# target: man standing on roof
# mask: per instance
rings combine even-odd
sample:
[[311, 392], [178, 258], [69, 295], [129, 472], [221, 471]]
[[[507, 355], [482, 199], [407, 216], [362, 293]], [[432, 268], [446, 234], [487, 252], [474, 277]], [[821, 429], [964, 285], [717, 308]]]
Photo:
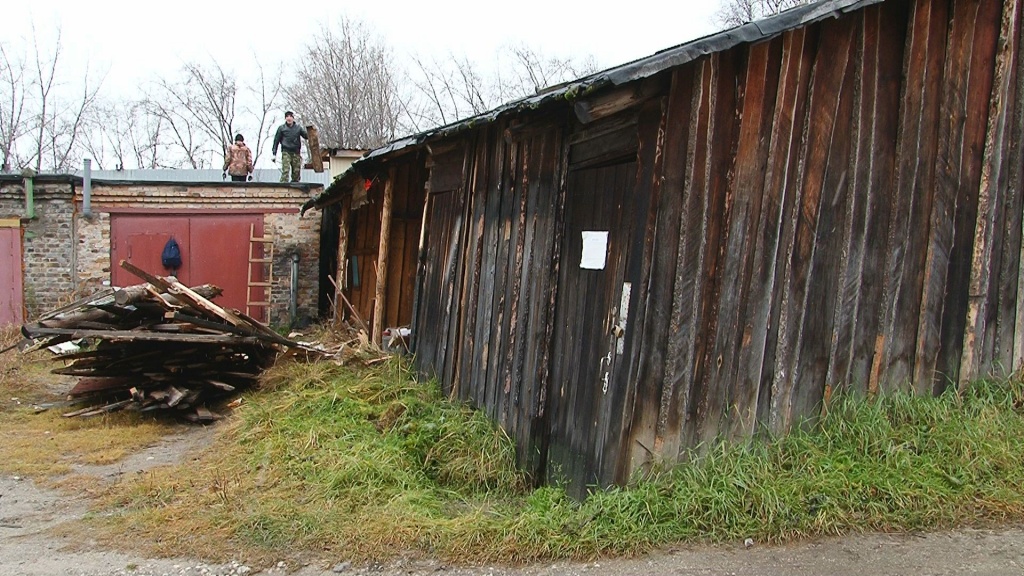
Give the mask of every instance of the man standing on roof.
[[241, 134], [237, 134], [234, 139], [234, 144], [229, 146], [227, 152], [223, 169], [226, 174], [230, 174], [232, 181], [246, 181], [247, 177], [253, 170], [253, 164], [251, 150], [247, 147]]
[[285, 123], [277, 129], [272, 146], [272, 161], [276, 162], [276, 156], [279, 145], [282, 153], [281, 176], [280, 182], [289, 182], [289, 171], [291, 183], [300, 181], [301, 157], [301, 138], [309, 139], [305, 128], [297, 124], [292, 111], [285, 111]]

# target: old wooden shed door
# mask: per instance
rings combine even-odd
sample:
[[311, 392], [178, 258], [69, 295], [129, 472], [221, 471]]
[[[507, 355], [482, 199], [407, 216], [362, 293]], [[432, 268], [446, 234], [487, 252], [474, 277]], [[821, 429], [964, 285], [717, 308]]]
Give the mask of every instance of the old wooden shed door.
[[633, 289], [625, 274], [626, 255], [629, 243], [628, 218], [632, 211], [628, 203], [633, 191], [637, 167], [635, 155], [579, 168], [570, 168], [566, 194], [565, 224], [561, 254], [549, 402], [550, 433], [547, 460], [548, 480], [567, 480], [572, 491], [581, 495], [588, 485], [609, 484], [618, 452], [618, 429], [621, 423], [622, 393], [615, 384], [617, 371], [628, 365], [623, 355], [623, 344], [628, 324], [630, 295]]
[[0, 327], [23, 323], [23, 294], [22, 271], [21, 235], [20, 220], [16, 219], [0, 219]]

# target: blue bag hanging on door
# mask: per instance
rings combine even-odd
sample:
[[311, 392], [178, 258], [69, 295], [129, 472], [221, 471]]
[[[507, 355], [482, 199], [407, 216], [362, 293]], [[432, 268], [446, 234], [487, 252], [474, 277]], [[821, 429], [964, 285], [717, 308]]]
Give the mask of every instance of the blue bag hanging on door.
[[161, 257], [164, 268], [175, 271], [182, 265], [180, 246], [172, 236], [164, 246]]

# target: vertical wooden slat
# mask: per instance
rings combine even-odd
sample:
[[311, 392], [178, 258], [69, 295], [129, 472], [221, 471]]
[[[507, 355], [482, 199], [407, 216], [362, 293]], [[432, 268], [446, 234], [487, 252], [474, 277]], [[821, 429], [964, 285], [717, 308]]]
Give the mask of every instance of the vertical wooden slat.
[[904, 90], [900, 105], [901, 115], [897, 147], [896, 188], [886, 247], [887, 254], [883, 290], [881, 329], [876, 341], [876, 349], [868, 390], [911, 388], [912, 382], [924, 272], [933, 190], [943, 64], [945, 54], [948, 5], [944, 2], [914, 2], [909, 19], [904, 66]]
[[[427, 179], [422, 201], [422, 209], [415, 266], [415, 283], [413, 292], [411, 331], [410, 351], [414, 354], [414, 365], [420, 370], [421, 359], [420, 350], [420, 328], [426, 326], [421, 313], [430, 306], [433, 300], [433, 296], [427, 288], [427, 278], [426, 263], [429, 252], [428, 247], [428, 231], [432, 223], [430, 217], [431, 206], [430, 197], [430, 183]], [[425, 329], [423, 334], [425, 341], [430, 339], [429, 333]]]
[[494, 155], [491, 165], [496, 169], [488, 171], [487, 185], [489, 189], [497, 192], [488, 200], [487, 217], [491, 230], [485, 256], [484, 268], [488, 273], [488, 286], [483, 292], [490, 301], [490, 309], [487, 313], [489, 326], [485, 367], [486, 392], [483, 400], [488, 416], [500, 420], [504, 397], [502, 393], [502, 365], [505, 358], [505, 347], [508, 336], [508, 301], [509, 245], [512, 235], [512, 208], [514, 204], [515, 189], [513, 181], [518, 163], [512, 164], [504, 160], [505, 139], [488, 132], [489, 149]]
[[1024, 282], [1020, 270], [1024, 262], [1024, 229], [1024, 205], [1024, 124], [1024, 42], [1021, 38], [1024, 33], [1023, 10], [1018, 7], [1017, 42], [1016, 62], [1013, 67], [1014, 79], [1011, 84], [1014, 88], [1014, 107], [1009, 138], [1010, 152], [1007, 164], [1006, 201], [1003, 205], [1004, 212], [1001, 278], [1000, 286], [999, 329], [996, 337], [1003, 362], [1015, 372], [1024, 366], [1024, 304]]
[[995, 233], [996, 206], [1000, 203], [1002, 190], [999, 186], [1010, 127], [1008, 123], [1012, 115], [1011, 83], [1013, 62], [1017, 50], [1018, 28], [1018, 2], [1012, 1], [1003, 6], [993, 83], [988, 108], [989, 113], [982, 159], [982, 169], [978, 191], [978, 204], [970, 274], [967, 315], [958, 382], [961, 387], [980, 376], [983, 364], [980, 357], [983, 347], [990, 293], [989, 286], [993, 253], [992, 237]]
[[523, 170], [520, 180], [522, 191], [519, 219], [521, 229], [517, 238], [519, 258], [518, 270], [511, 280], [518, 284], [518, 296], [515, 300], [516, 313], [513, 317], [516, 328], [511, 334], [512, 341], [507, 351], [506, 370], [508, 374], [509, 401], [507, 405], [507, 432], [517, 440], [517, 461], [528, 470], [536, 470], [538, 466], [537, 425], [538, 420], [537, 405], [540, 381], [538, 361], [543, 349], [549, 345], [544, 339], [547, 292], [550, 288], [550, 262], [554, 195], [549, 193], [556, 187], [559, 147], [556, 128], [542, 122], [538, 127], [522, 137], [527, 150], [523, 155]]
[[526, 228], [529, 192], [529, 176], [532, 159], [532, 138], [526, 141], [518, 161], [518, 177], [513, 185], [516, 191], [517, 202], [513, 202], [513, 213], [510, 219], [511, 235], [508, 267], [509, 271], [507, 286], [509, 304], [508, 309], [508, 335], [504, 350], [503, 364], [500, 377], [502, 404], [501, 422], [509, 423], [508, 431], [514, 430], [515, 414], [515, 400], [518, 390], [513, 388], [513, 381], [520, 366], [517, 352], [522, 341], [522, 331], [527, 328], [522, 323], [520, 311], [520, 303], [526, 246]]
[[970, 84], [973, 76], [970, 66], [978, 4], [974, 2], [956, 2], [947, 41], [939, 117], [937, 155], [935, 159], [934, 180], [928, 238], [914, 358], [913, 384], [919, 393], [931, 393], [936, 382], [942, 375], [936, 374], [943, 310], [946, 303], [948, 274], [955, 263], [950, 261], [956, 232], [956, 217], [961, 208], [958, 204], [960, 193], [967, 177], [968, 167], [964, 166], [963, 147], [968, 144], [966, 130]]
[[[651, 350], [651, 363], [661, 374], [661, 388], [655, 444], [658, 453], [674, 459], [679, 452], [680, 442], [679, 387], [675, 371], [679, 368], [669, 352], [669, 343], [673, 336], [673, 306], [678, 259], [683, 196], [690, 139], [689, 132], [694, 94], [694, 75], [689, 66], [673, 71], [666, 112], [663, 179], [658, 212], [657, 234], [653, 248], [655, 255], [652, 272], [651, 300], [649, 318], [650, 329], [644, 338]], [[650, 377], [658, 378], [655, 370]]]
[[737, 198], [729, 192], [730, 183], [734, 176], [740, 117], [737, 106], [742, 102], [742, 93], [745, 76], [741, 74], [746, 55], [738, 50], [712, 56], [718, 65], [717, 83], [715, 87], [713, 119], [713, 133], [708, 168], [707, 193], [709, 197], [707, 220], [706, 269], [700, 304], [703, 322], [698, 343], [698, 363], [694, 378], [701, 391], [697, 397], [698, 438], [700, 443], [709, 444], [718, 438], [731, 408], [727, 384], [723, 386], [722, 370], [725, 365], [725, 356], [715, 350], [723, 299], [729, 295], [725, 286], [726, 267], [729, 261], [728, 246], [731, 220]]
[[806, 286], [809, 251], [806, 246], [809, 232], [806, 228], [817, 220], [817, 200], [821, 189], [811, 189], [814, 194], [809, 200], [803, 197], [808, 192], [806, 184], [809, 158], [811, 154], [812, 110], [822, 95], [816, 94], [815, 85], [820, 86], [820, 75], [828, 73], [817, 51], [821, 39], [817, 36], [805, 46], [815, 46], [814, 52], [806, 55], [811, 70], [807, 80], [808, 94], [802, 110], [800, 143], [793, 151], [794, 161], [791, 171], [792, 176], [786, 196], [779, 252], [779, 292], [776, 302], [779, 311], [774, 314], [778, 327], [773, 360], [771, 394], [767, 424], [773, 432], [783, 432], [791, 426], [795, 418], [793, 402], [796, 391], [797, 375], [792, 372], [798, 354], [801, 326], [801, 314]]
[[784, 286], [784, 298], [777, 361], [789, 390], [779, 398], [782, 409], [776, 415], [785, 428], [814, 415], [823, 397], [834, 318], [839, 271], [843, 264], [841, 251], [837, 249], [843, 235], [834, 232], [845, 226], [843, 205], [849, 192], [848, 164], [849, 136], [855, 75], [849, 72], [854, 35], [860, 24], [855, 18], [823, 22], [810, 88], [811, 94], [808, 102], [807, 139], [798, 209], [791, 217], [795, 218], [795, 238], [786, 264], [789, 268]]
[[528, 213], [527, 218], [528, 233], [525, 242], [526, 273], [522, 277], [524, 297], [523, 307], [524, 327], [519, 346], [520, 366], [513, 385], [519, 395], [515, 400], [521, 421], [517, 441], [517, 460], [527, 471], [536, 472], [540, 464], [539, 457], [544, 433], [539, 406], [544, 384], [542, 358], [545, 350], [549, 349], [550, 341], [546, 339], [547, 330], [552, 321], [547, 314], [548, 297], [553, 285], [551, 274], [555, 217], [561, 148], [559, 127], [547, 125], [542, 136], [537, 137], [535, 160], [529, 175]]
[[712, 358], [724, 357], [714, 386], [726, 391], [725, 403], [728, 407], [727, 434], [734, 437], [745, 437], [751, 433], [756, 415], [759, 384], [759, 369], [749, 373], [750, 345], [754, 343], [754, 322], [763, 321], [763, 317], [755, 317], [760, 310], [750, 308], [750, 303], [760, 295], [751, 291], [756, 284], [754, 268], [760, 269], [760, 252], [763, 220], [762, 211], [766, 200], [765, 181], [782, 53], [782, 40], [770, 41], [751, 46], [746, 68], [735, 163], [735, 174], [728, 193], [735, 199], [727, 234], [718, 325]]
[[388, 174], [385, 184], [381, 216], [380, 241], [378, 252], [377, 269], [377, 281], [376, 285], [372, 337], [373, 344], [380, 345], [383, 330], [390, 240], [391, 212], [392, 208], [395, 170], [391, 169]]
[[710, 140], [712, 136], [713, 91], [715, 86], [716, 70], [712, 57], [705, 57], [693, 65], [693, 97], [691, 107], [687, 162], [684, 182], [673, 308], [668, 347], [669, 365], [667, 369], [672, 375], [672, 387], [678, 391], [678, 419], [681, 423], [680, 447], [692, 446], [697, 435], [697, 395], [700, 390], [695, 381], [695, 371], [697, 360], [697, 346], [702, 318], [699, 302], [702, 281], [705, 275], [706, 218], [708, 213], [706, 186], [709, 163]]
[[409, 195], [410, 162], [407, 161], [396, 167], [391, 213], [390, 238], [387, 278], [385, 289], [384, 328], [395, 327], [399, 326], [398, 321], [399, 298], [403, 281], [402, 266], [405, 259], [406, 240], [405, 233], [405, 220]]
[[[469, 286], [472, 281], [472, 272], [469, 268], [466, 246], [471, 233], [469, 221], [474, 205], [474, 190], [469, 186], [467, 177], [473, 166], [469, 153], [470, 148], [468, 144], [453, 162], [461, 165], [460, 176], [461, 189], [456, 190], [457, 208], [452, 214], [453, 221], [451, 225], [451, 243], [447, 260], [449, 268], [444, 285], [451, 293], [446, 305], [445, 337], [447, 345], [445, 352], [445, 381], [450, 383], [453, 397], [464, 397], [462, 382], [465, 376], [460, 369], [462, 356], [465, 352], [463, 345], [463, 317], [466, 312], [464, 304]], [[469, 140], [476, 146], [486, 134], [485, 130], [484, 136]], [[471, 381], [466, 388], [472, 389], [475, 384]]]
[[907, 9], [905, 4], [891, 3], [865, 8], [858, 52], [860, 85], [856, 93], [854, 128], [851, 132], [853, 143], [849, 169], [853, 194], [849, 195], [847, 225], [842, 249], [848, 255], [840, 280], [827, 383], [840, 388], [848, 387], [862, 393], [866, 393], [878, 327], [885, 243], [878, 240], [887, 238], [894, 186], [894, 163], [898, 121], [903, 42], [901, 36], [906, 31]]
[[[651, 291], [656, 239], [660, 234], [658, 227], [661, 200], [665, 139], [666, 102], [663, 97], [646, 104], [640, 112], [637, 131], [638, 141], [637, 159], [638, 167], [631, 197], [623, 199], [633, 212], [631, 224], [624, 228], [625, 239], [629, 244], [627, 263], [622, 285], [613, 287], [621, 302], [627, 301], [626, 323], [623, 327], [623, 351], [629, 362], [623, 362], [616, 345], [615, 373], [609, 393], [605, 395], [600, 413], [605, 416], [597, 441], [599, 476], [606, 482], [627, 482], [635, 469], [656, 461], [657, 451], [655, 441], [661, 398], [661, 362], [655, 363], [652, 354], [659, 344], [647, 338], [647, 330], [657, 330], [658, 324], [668, 318], [651, 317], [650, 309], [653, 303]], [[622, 293], [625, 282], [630, 284], [630, 298], [626, 300]], [[669, 293], [665, 293], [666, 303], [670, 302]]]
[[957, 381], [967, 317], [971, 259], [974, 240], [985, 137], [994, 71], [994, 64], [1000, 27], [1001, 7], [999, 2], [979, 2], [976, 8], [968, 6], [957, 7], [957, 13], [970, 23], [970, 32], [966, 35], [970, 57], [964, 64], [969, 70], [965, 109], [985, 111], [964, 115], [963, 144], [955, 151], [956, 165], [961, 167], [954, 218], [954, 242], [950, 253], [946, 284], [946, 297], [942, 309], [940, 343], [932, 392], [938, 393]]
[[740, 350], [739, 373], [748, 375], [751, 385], [757, 385], [756, 417], [750, 425], [751, 433], [770, 422], [775, 397], [775, 358], [781, 314], [781, 291], [775, 287], [784, 285], [786, 266], [785, 257], [793, 240], [792, 220], [786, 216], [794, 211], [800, 194], [800, 164], [810, 79], [817, 42], [816, 29], [798, 29], [783, 34], [783, 52], [765, 174], [765, 196], [759, 228], [761, 235], [754, 258], [755, 265], [751, 282], [751, 300], [748, 306], [751, 324], [751, 341]]
[[351, 210], [351, 197], [347, 196], [341, 201], [337, 255], [337, 263], [333, 318], [335, 322], [342, 322], [347, 314], [346, 308], [342, 301], [344, 293], [348, 286], [348, 246]]
[[481, 134], [471, 141], [465, 153], [467, 168], [465, 177], [469, 217], [465, 252], [466, 262], [464, 301], [462, 327], [462, 347], [463, 353], [460, 357], [460, 380], [468, 383], [458, 398], [476, 403], [484, 397], [482, 390], [486, 383], [480, 372], [480, 356], [490, 327], [488, 323], [480, 321], [482, 309], [489, 311], [489, 307], [482, 306], [481, 292], [483, 288], [482, 263], [483, 241], [486, 223], [486, 208], [491, 191], [486, 180], [490, 164], [485, 145], [481, 145]]
[[551, 457], [552, 441], [558, 417], [553, 414], [552, 405], [563, 389], [564, 383], [553, 377], [557, 370], [553, 369], [552, 354], [556, 354], [556, 332], [557, 304], [562, 286], [559, 281], [563, 272], [562, 247], [565, 233], [565, 213], [567, 198], [568, 163], [569, 141], [565, 137], [556, 149], [559, 161], [553, 166], [557, 168], [551, 181], [555, 184], [552, 202], [553, 206], [551, 223], [552, 233], [549, 247], [551, 258], [551, 270], [546, 279], [550, 288], [547, 292], [547, 301], [539, 303], [546, 307], [544, 313], [547, 320], [544, 327], [543, 346], [538, 365], [538, 395], [536, 400], [537, 458], [536, 477], [539, 482], [553, 477], [556, 471], [552, 470], [548, 463]]

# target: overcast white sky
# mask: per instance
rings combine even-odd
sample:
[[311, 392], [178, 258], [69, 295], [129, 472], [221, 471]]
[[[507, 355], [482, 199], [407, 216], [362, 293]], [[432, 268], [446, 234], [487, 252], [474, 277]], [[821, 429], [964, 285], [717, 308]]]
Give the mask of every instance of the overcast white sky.
[[105, 92], [131, 91], [133, 86], [159, 75], [172, 77], [185, 61], [207, 61], [211, 55], [227, 69], [249, 65], [253, 55], [271, 67], [294, 58], [304, 44], [314, 38], [321, 24], [335, 21], [342, 13], [363, 21], [393, 47], [399, 57], [410, 52], [442, 58], [451, 52], [479, 61], [491, 59], [502, 44], [525, 43], [541, 54], [560, 57], [593, 55], [601, 68], [615, 66], [718, 30], [714, 15], [721, 0], [681, 0], [671, 1], [627, 0], [623, 2], [562, 2], [555, 0], [518, 0], [511, 2], [470, 2], [465, 0], [290, 2], [183, 0], [175, 2], [34, 0], [6, 2], [0, 40], [11, 47], [31, 40], [33, 24], [40, 38], [50, 39], [60, 24], [65, 63], [89, 63], [91, 70], [105, 73]]

